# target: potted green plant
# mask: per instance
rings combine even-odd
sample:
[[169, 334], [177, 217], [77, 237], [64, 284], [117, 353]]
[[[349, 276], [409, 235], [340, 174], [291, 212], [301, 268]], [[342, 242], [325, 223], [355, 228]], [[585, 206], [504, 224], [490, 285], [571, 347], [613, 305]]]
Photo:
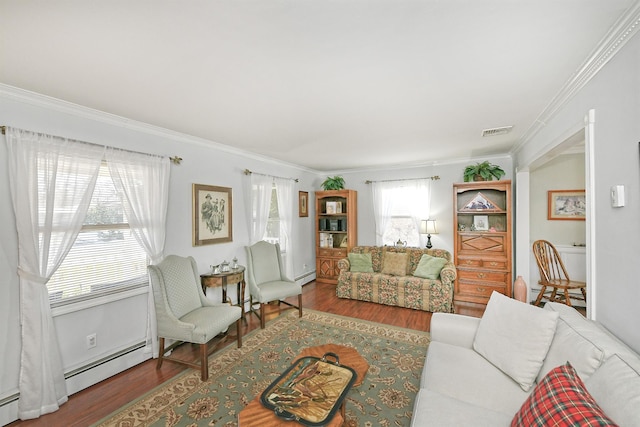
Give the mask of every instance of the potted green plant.
[[340, 176], [336, 176], [332, 177], [327, 177], [327, 179], [321, 184], [323, 189], [326, 191], [327, 190], [340, 190], [344, 189], [345, 184], [344, 179]]
[[467, 166], [464, 171], [464, 182], [477, 181], [491, 181], [494, 177], [499, 181], [505, 174], [505, 172], [500, 166], [489, 163], [489, 161], [486, 161]]

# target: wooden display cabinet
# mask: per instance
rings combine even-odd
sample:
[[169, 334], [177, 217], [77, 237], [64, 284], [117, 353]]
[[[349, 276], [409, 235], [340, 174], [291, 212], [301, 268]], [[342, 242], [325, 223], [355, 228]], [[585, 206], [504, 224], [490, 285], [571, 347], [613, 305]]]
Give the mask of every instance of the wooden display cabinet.
[[316, 282], [336, 284], [339, 272], [337, 264], [340, 259], [346, 257], [350, 249], [357, 245], [357, 192], [353, 190], [330, 190], [315, 192], [315, 203], [316, 221], [315, 225], [316, 235]]
[[493, 290], [512, 297], [512, 221], [511, 180], [453, 184], [454, 236], [455, 244], [454, 261], [457, 271], [454, 294], [454, 306], [456, 312], [478, 309], [482, 313]]

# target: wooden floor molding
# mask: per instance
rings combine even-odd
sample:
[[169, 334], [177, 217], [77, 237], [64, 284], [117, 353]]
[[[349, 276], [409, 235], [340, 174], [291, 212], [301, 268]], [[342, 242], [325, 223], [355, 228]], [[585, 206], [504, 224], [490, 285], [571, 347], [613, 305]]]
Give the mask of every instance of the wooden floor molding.
[[[14, 427], [46, 426], [85, 427], [100, 420], [121, 407], [148, 392], [188, 368], [172, 363], [165, 363], [160, 370], [156, 370], [156, 360], [149, 360], [69, 397], [69, 401], [61, 406], [59, 410], [34, 420], [16, 421], [7, 426]], [[340, 299], [335, 296], [335, 285], [319, 284], [312, 282], [303, 287], [303, 307], [319, 311], [423, 331], [429, 331], [432, 313], [353, 300]], [[186, 344], [176, 350], [183, 357], [190, 357], [190, 352], [194, 359], [198, 357], [198, 347]], [[247, 314], [247, 321], [243, 333], [259, 328], [259, 320], [253, 315]], [[285, 310], [284, 304], [280, 307], [275, 305], [267, 316], [267, 321], [279, 315], [280, 309]], [[235, 345], [234, 339], [229, 339], [226, 344]]]

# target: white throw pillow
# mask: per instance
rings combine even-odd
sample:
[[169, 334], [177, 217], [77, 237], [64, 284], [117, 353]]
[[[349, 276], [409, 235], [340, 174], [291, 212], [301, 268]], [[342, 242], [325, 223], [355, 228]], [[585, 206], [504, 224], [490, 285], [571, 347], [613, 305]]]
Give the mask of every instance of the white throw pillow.
[[534, 383], [549, 349], [555, 333], [559, 313], [544, 310], [539, 308], [513, 299], [494, 291], [491, 296], [483, 316], [480, 321], [473, 345], [475, 351], [518, 383], [524, 391], [528, 391]]
[[537, 377], [539, 383], [546, 375], [550, 371], [556, 367], [564, 364], [569, 361], [583, 381], [589, 378], [593, 373], [601, 364], [604, 359], [604, 351], [583, 336], [560, 316], [557, 324], [556, 331], [549, 350], [542, 367]]
[[617, 355], [613, 355], [604, 362], [585, 383], [586, 388], [606, 414], [618, 424], [622, 426], [640, 426], [640, 374], [627, 363]]

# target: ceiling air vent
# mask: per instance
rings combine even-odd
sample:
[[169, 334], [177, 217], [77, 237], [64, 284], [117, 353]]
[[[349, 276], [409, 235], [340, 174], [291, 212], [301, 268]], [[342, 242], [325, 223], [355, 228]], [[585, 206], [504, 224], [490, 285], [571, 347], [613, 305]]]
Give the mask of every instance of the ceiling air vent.
[[486, 137], [502, 135], [509, 133], [512, 130], [513, 126], [503, 126], [505, 127], [500, 127], [496, 128], [486, 129], [482, 131], [482, 137]]

